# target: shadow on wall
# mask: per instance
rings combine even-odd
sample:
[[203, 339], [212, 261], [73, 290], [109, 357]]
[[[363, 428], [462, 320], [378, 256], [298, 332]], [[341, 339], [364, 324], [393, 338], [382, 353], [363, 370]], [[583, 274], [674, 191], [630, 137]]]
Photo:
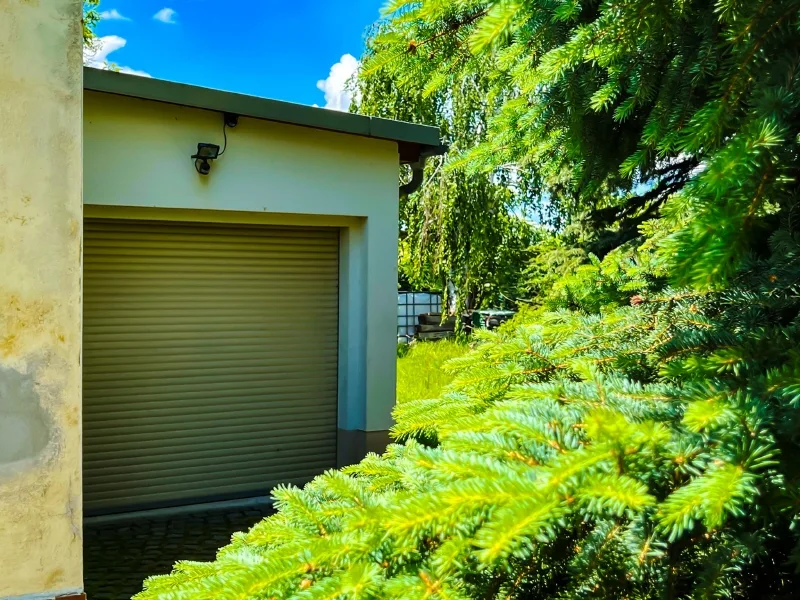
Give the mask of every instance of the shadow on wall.
[[0, 476], [9, 475], [20, 470], [30, 463], [36, 460], [48, 444], [50, 436], [50, 419], [42, 407], [35, 387], [33, 374], [26, 374], [0, 364]]

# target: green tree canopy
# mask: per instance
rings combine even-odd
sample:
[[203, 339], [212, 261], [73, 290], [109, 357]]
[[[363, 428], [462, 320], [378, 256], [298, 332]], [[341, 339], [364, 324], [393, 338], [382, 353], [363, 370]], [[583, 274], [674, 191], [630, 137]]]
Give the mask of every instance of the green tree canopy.
[[101, 0], [83, 0], [83, 11], [82, 26], [84, 47], [89, 47], [95, 38], [94, 29], [101, 18], [100, 17], [97, 9]]
[[[487, 111], [485, 100], [487, 83], [478, 75], [467, 78], [457, 87], [430, 94], [424, 91], [424, 81], [392, 78], [384, 71], [360, 73], [358, 81], [359, 100], [356, 105], [358, 111], [376, 116], [433, 124], [440, 127], [444, 140], [451, 145], [449, 157], [429, 159], [424, 187], [419, 192], [400, 199], [400, 277], [409, 287], [420, 289], [442, 289], [449, 280], [459, 288], [458, 298], [462, 306], [478, 306], [499, 303], [503, 294], [512, 295], [518, 293], [528, 247], [537, 236], [536, 231], [523, 216], [525, 205], [507, 173], [488, 173], [455, 166], [453, 159], [463, 151], [473, 147], [485, 138]], [[376, 36], [387, 27], [387, 23], [378, 23], [373, 30]], [[367, 54], [378, 51], [370, 38]]]
[[797, 3], [790, 0], [741, 1], [565, 0], [518, 1], [504, 0], [394, 0], [387, 5], [386, 18], [374, 28], [361, 75], [365, 111], [429, 122], [444, 121], [459, 158], [448, 163], [451, 178], [514, 172], [517, 191], [514, 199], [534, 207], [553, 225], [580, 218], [595, 232], [597, 251], [605, 251], [638, 235], [638, 226], [655, 215], [672, 198], [667, 214], [676, 226], [663, 247], [673, 260], [675, 281], [713, 287], [726, 279], [752, 245], [765, 218], [793, 204], [797, 163]]
[[[528, 274], [543, 296], [542, 305], [496, 333], [484, 333], [474, 351], [450, 364], [456, 379], [444, 397], [405, 403], [397, 408], [394, 434], [401, 443], [343, 472], [331, 471], [305, 487], [276, 490], [278, 513], [233, 539], [212, 563], [180, 563], [172, 575], [150, 579], [140, 600], [197, 598], [400, 599], [404, 600], [794, 598], [798, 584], [800, 505], [800, 280], [800, 227], [797, 222], [800, 1], [580, 0], [421, 0], [390, 3], [387, 19], [376, 27], [364, 65], [366, 78], [384, 81], [400, 112], [405, 89], [409, 102], [451, 122], [474, 118], [463, 130], [474, 133], [434, 172], [434, 183], [475, 181], [501, 190], [574, 226], [556, 237], [540, 236]], [[601, 258], [574, 249], [584, 238], [606, 246]], [[462, 93], [474, 108], [461, 112]]]

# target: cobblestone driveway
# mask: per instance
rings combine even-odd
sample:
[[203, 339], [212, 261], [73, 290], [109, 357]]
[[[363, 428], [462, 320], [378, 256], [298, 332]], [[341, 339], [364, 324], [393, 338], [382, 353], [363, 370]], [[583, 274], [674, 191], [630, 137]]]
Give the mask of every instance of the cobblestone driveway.
[[142, 589], [142, 581], [150, 575], [170, 573], [173, 563], [181, 559], [206, 561], [214, 559], [217, 549], [227, 544], [233, 532], [246, 530], [272, 511], [268, 508], [250, 507], [242, 510], [214, 510], [168, 517], [140, 518], [112, 523], [89, 523], [84, 528], [84, 566], [85, 588], [88, 600], [127, 600]]

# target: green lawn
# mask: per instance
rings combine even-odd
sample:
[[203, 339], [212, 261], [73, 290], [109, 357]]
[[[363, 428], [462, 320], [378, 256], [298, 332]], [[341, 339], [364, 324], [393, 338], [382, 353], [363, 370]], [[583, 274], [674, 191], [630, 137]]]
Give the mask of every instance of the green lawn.
[[419, 399], [436, 398], [445, 386], [452, 381], [452, 375], [442, 370], [441, 366], [448, 360], [465, 354], [469, 348], [467, 344], [449, 340], [443, 340], [434, 342], [417, 342], [408, 347], [398, 346], [397, 378], [397, 402], [401, 403], [405, 401]]

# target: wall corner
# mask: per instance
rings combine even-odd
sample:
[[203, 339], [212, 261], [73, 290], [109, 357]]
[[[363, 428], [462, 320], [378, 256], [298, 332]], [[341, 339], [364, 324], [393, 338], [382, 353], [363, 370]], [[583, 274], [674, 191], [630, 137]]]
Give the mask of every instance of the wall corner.
[[0, 597], [52, 598], [70, 589], [72, 596], [82, 590], [81, 407], [80, 349], [81, 345], [82, 137], [82, 3], [78, 0], [4, 1], [0, 26], [0, 146], [6, 149], [0, 167], [0, 307], [0, 524]]

